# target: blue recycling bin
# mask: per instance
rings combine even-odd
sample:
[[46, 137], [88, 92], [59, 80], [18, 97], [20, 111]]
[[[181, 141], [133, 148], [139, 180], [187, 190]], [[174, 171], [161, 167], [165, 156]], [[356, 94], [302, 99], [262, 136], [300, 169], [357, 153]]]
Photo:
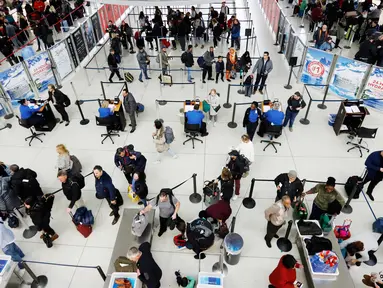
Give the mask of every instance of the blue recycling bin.
[[224, 239], [224, 245], [225, 257], [224, 257], [227, 264], [231, 265], [235, 265], [239, 262], [242, 249], [243, 249], [244, 241], [242, 237], [239, 234], [235, 233], [229, 233]]

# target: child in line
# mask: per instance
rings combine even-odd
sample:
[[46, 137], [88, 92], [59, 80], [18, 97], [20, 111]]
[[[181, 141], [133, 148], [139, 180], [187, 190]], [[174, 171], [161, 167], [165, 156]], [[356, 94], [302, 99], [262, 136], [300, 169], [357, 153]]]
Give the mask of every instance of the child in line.
[[216, 83], [218, 83], [219, 75], [222, 77], [220, 77], [222, 81], [223, 83], [224, 81], [224, 65], [223, 58], [224, 57], [220, 56], [219, 55], [218, 60], [216, 63]]

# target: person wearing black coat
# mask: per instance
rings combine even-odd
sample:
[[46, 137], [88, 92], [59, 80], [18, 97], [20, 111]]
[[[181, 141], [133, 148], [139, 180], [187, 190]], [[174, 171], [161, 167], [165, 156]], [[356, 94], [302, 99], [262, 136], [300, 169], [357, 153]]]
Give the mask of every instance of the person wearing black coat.
[[19, 166], [15, 164], [10, 166], [10, 170], [12, 175], [11, 180], [11, 187], [18, 197], [23, 201], [30, 197], [35, 197], [42, 196], [43, 192], [37, 180], [37, 176], [36, 172], [30, 169], [19, 168]]
[[156, 45], [156, 49], [154, 50], [158, 51], [159, 50], [158, 43], [158, 38], [161, 37], [161, 27], [159, 22], [155, 22], [157, 23], [154, 23], [152, 34]]
[[59, 114], [62, 116], [62, 121], [60, 121], [60, 124], [64, 122], [65, 121], [66, 122], [65, 126], [68, 126], [70, 122], [69, 117], [65, 109], [67, 107], [70, 105], [70, 101], [67, 95], [66, 95], [55, 87], [53, 84], [49, 84], [48, 87], [48, 97], [49, 95], [48, 101], [51, 101]]
[[286, 112], [283, 124], [283, 127], [286, 127], [288, 123], [290, 132], [294, 131], [293, 130], [293, 127], [294, 121], [300, 110], [304, 108], [306, 105], [305, 101], [303, 100], [302, 96], [298, 90], [297, 92], [296, 92], [288, 99], [287, 104]]
[[[24, 205], [27, 210], [27, 214], [31, 217], [33, 224], [37, 227], [38, 231], [42, 231], [44, 234], [48, 234], [52, 241], [56, 240], [60, 236], [50, 227], [50, 223], [51, 211], [53, 205], [54, 199], [54, 195], [47, 197], [43, 196], [35, 197], [30, 197], [25, 200]], [[43, 235], [39, 236], [42, 240]]]
[[113, 82], [112, 78], [113, 78], [115, 74], [117, 75], [120, 81], [124, 80], [121, 76], [119, 71], [118, 66], [116, 59], [114, 55], [115, 53], [114, 49], [111, 49], [107, 59], [109, 68], [111, 72], [110, 76], [109, 77], [109, 81], [112, 82]]
[[243, 127], [246, 128], [247, 134], [249, 137], [251, 141], [252, 141], [257, 129], [259, 121], [259, 117], [260, 118], [262, 113], [260, 109], [258, 107], [258, 103], [255, 101], [253, 101], [250, 107], [246, 110], [243, 121]]
[[139, 171], [135, 172], [133, 176], [132, 187], [133, 192], [140, 198], [140, 202], [137, 204], [143, 204], [145, 208], [147, 205], [147, 200], [146, 200], [148, 193], [148, 188], [146, 182], [146, 176], [144, 172], [137, 172]]
[[373, 39], [367, 39], [369, 40], [365, 40], [360, 46], [359, 50], [355, 55], [355, 60], [357, 60], [370, 64], [374, 64], [376, 60], [377, 53], [377, 49], [376, 44], [375, 44]]
[[140, 248], [135, 247], [131, 247], [128, 251], [127, 256], [128, 259], [137, 263], [138, 270], [137, 271], [137, 275], [141, 282], [145, 284], [147, 288], [158, 288], [161, 286], [160, 281], [162, 277], [162, 270], [155, 261], [152, 254], [150, 250], [151, 246], [149, 242], [144, 242], [138, 247]]
[[221, 198], [224, 199], [231, 199], [234, 193], [234, 181], [232, 175], [230, 171], [227, 167], [224, 167], [222, 170], [221, 175], [219, 175], [215, 181], [215, 183], [219, 183], [217, 182], [220, 181], [221, 187], [220, 189], [221, 193]]
[[187, 23], [184, 18], [178, 25], [178, 31], [177, 36], [178, 34], [178, 40], [180, 44], [182, 52], [183, 51], [185, 51], [186, 47], [186, 38], [188, 29], [187, 24]]
[[120, 28], [122, 38], [121, 41], [125, 49], [128, 49], [128, 42], [130, 46], [130, 53], [132, 54], [136, 52], [133, 49], [133, 45], [132, 41], [133, 31], [129, 24], [122, 21]]
[[283, 196], [288, 195], [290, 198], [292, 202], [296, 202], [298, 197], [302, 194], [303, 190], [303, 185], [301, 181], [297, 176], [297, 172], [293, 170], [292, 170], [287, 173], [282, 173], [277, 176], [274, 180], [277, 190], [277, 195], [275, 199], [275, 202], [281, 200]]
[[66, 170], [60, 170], [57, 176], [62, 185], [63, 192], [66, 197], [70, 202], [66, 210], [68, 214], [72, 210], [75, 205], [76, 209], [85, 206], [83, 200], [81, 199], [81, 195], [82, 195], [80, 186], [76, 178], [76, 176], [71, 176], [73, 177], [69, 178]]
[[235, 200], [237, 199], [240, 193], [240, 181], [243, 175], [244, 171], [244, 165], [240, 160], [240, 156], [238, 151], [234, 150], [233, 150], [229, 153], [230, 159], [228, 163], [227, 163], [226, 167], [228, 167], [233, 177], [235, 186], [235, 194], [232, 199]]
[[7, 60], [10, 64], [12, 67], [16, 62], [16, 64], [19, 63], [19, 59], [13, 54], [14, 50], [13, 45], [11, 41], [9, 41], [9, 38], [5, 36], [1, 37], [0, 38], [0, 51], [7, 59]]

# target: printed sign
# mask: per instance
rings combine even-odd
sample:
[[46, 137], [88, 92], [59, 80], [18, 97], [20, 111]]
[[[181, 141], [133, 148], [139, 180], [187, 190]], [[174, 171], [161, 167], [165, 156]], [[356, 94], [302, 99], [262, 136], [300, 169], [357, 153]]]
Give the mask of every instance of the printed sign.
[[327, 78], [328, 78], [334, 55], [317, 49], [311, 48], [307, 48], [306, 58], [303, 67], [301, 78], [301, 82], [305, 84], [324, 85], [327, 83]]
[[70, 56], [67, 49], [66, 48], [65, 42], [60, 42], [60, 43], [56, 45], [50, 49], [52, 57], [56, 65], [56, 70], [57, 70], [60, 77], [60, 79], [64, 79], [67, 76], [73, 71], [70, 59]]
[[34, 93], [29, 84], [29, 80], [27, 75], [24, 70], [22, 63], [19, 63], [6, 70], [0, 72], [0, 82], [5, 92], [11, 100], [13, 105], [18, 105], [17, 101], [21, 99], [30, 99], [34, 97]]
[[73, 38], [75, 46], [79, 60], [80, 63], [85, 59], [87, 55], [87, 51], [85, 45], [86, 45], [80, 28], [78, 28], [73, 34]]
[[99, 19], [101, 26], [103, 35], [105, 33], [108, 25], [107, 15], [106, 12], [106, 8], [104, 4], [98, 11]]
[[83, 23], [81, 27], [83, 31], [86, 42], [88, 49], [89, 54], [90, 52], [95, 46], [96, 45], [94, 36], [94, 32], [92, 23], [90, 19], [89, 19]]
[[370, 75], [368, 79], [364, 90], [361, 97], [367, 105], [380, 110], [383, 110], [383, 68], [379, 67], [374, 67], [372, 70]]
[[330, 83], [329, 89], [338, 96], [348, 99], [355, 99], [358, 92], [359, 87], [361, 86], [366, 73], [370, 66], [371, 65], [351, 59], [342, 56], [338, 56], [336, 64], [333, 74], [331, 78]]
[[43, 52], [31, 58], [27, 59], [25, 62], [32, 78], [39, 92], [41, 93], [47, 90], [49, 84], [56, 84], [52, 68], [51, 62], [48, 56], [48, 52]]
[[297, 65], [301, 65], [302, 63], [303, 58], [305, 49], [305, 46], [302, 41], [298, 36], [295, 36], [295, 42], [292, 55], [293, 57], [297, 57]]
[[77, 59], [74, 47], [72, 40], [72, 38], [71, 37], [67, 37], [66, 40], [67, 45], [75, 68], [78, 67], [79, 64]]
[[97, 42], [100, 41], [103, 36], [103, 34], [100, 23], [97, 12], [90, 17], [91, 19], [94, 31], [94, 34]]

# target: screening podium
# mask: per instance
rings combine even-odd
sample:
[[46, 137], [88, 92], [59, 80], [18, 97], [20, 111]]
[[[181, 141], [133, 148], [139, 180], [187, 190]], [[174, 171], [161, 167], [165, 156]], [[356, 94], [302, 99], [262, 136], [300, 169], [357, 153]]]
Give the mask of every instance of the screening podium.
[[334, 131], [337, 136], [343, 133], [349, 133], [352, 131], [354, 131], [362, 126], [365, 116], [370, 114], [369, 113], [368, 109], [363, 105], [363, 101], [359, 100], [353, 101], [346, 100], [342, 101], [338, 110], [333, 127]]
[[[49, 103], [44, 104], [46, 105], [41, 106], [41, 108], [39, 111], [43, 116], [45, 120], [44, 125], [40, 127], [41, 126], [35, 126], [35, 130], [41, 132], [49, 132], [53, 130], [56, 125], [57, 121], [53, 112], [52, 108]], [[44, 103], [40, 101], [38, 101], [41, 103]]]

